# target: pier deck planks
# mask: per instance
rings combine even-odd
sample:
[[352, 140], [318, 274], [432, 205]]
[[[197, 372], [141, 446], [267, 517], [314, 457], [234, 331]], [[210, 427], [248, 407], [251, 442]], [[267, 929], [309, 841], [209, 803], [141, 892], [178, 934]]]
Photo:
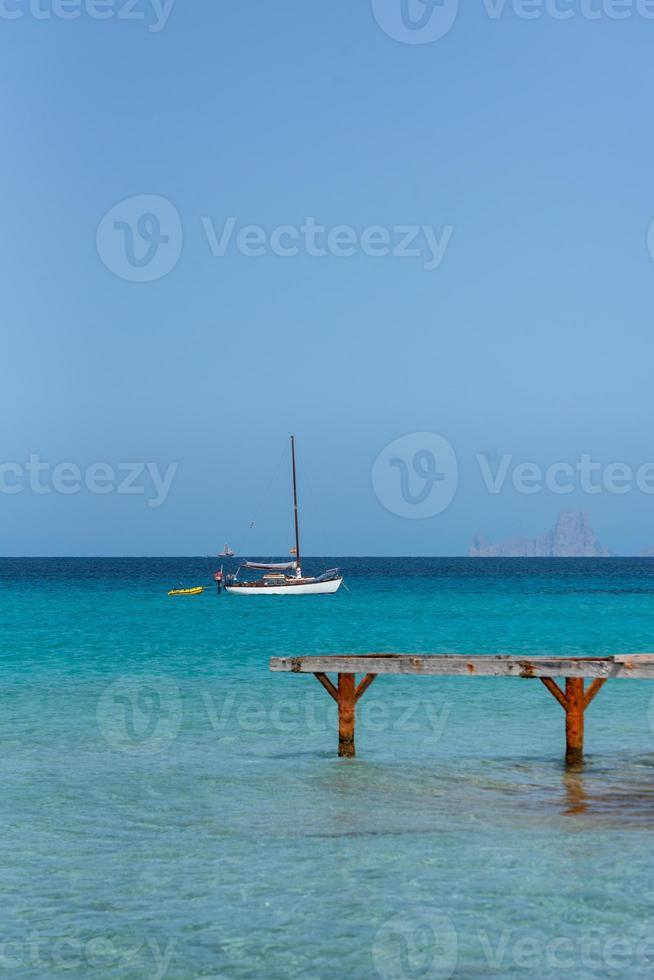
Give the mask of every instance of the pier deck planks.
[[469, 656], [448, 654], [420, 655], [388, 654], [356, 654], [333, 656], [273, 657], [270, 661], [270, 670], [276, 672], [313, 673], [344, 673], [500, 677], [512, 676], [526, 678], [556, 677], [622, 679], [654, 679], [654, 654], [636, 654], [611, 657], [533, 657], [478, 655]]

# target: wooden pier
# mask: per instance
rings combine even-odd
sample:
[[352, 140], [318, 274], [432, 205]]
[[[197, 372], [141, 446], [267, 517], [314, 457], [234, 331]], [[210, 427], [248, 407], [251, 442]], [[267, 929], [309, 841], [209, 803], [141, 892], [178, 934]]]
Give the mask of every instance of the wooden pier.
[[[408, 676], [509, 677], [530, 680], [539, 679], [566, 712], [566, 763], [571, 766], [579, 765], [583, 760], [585, 711], [607, 680], [640, 679], [654, 679], [654, 654], [617, 655], [612, 657], [546, 657], [434, 655], [366, 654], [334, 656], [276, 657], [270, 659], [270, 671], [313, 674], [338, 705], [339, 731], [339, 756], [350, 758], [355, 757], [355, 728], [356, 704], [378, 675], [396, 674]], [[328, 678], [329, 673], [338, 675], [337, 685]], [[555, 678], [564, 678], [566, 687], [561, 688]], [[356, 674], [364, 676], [356, 684]]]

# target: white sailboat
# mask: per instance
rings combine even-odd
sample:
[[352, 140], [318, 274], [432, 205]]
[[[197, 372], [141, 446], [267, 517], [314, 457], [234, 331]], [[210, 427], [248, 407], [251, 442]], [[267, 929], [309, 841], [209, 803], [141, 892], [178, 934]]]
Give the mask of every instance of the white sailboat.
[[[303, 576], [301, 565], [297, 484], [295, 452], [295, 437], [291, 435], [291, 446], [295, 539], [295, 546], [292, 552], [294, 556], [290, 562], [272, 563], [243, 562], [234, 576], [229, 576], [225, 583], [225, 589], [229, 594], [242, 595], [321, 595], [336, 593], [343, 581], [338, 569], [331, 569], [316, 577]], [[263, 576], [255, 581], [237, 580], [242, 568], [263, 571]]]
[[226, 557], [230, 558], [235, 556], [235, 552], [231, 549], [227, 542], [224, 546], [223, 551], [218, 554], [218, 557]]

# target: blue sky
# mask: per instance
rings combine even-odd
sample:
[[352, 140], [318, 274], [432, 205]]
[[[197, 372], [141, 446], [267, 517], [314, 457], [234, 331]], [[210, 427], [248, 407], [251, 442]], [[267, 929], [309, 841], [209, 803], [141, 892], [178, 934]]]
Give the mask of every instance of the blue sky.
[[[2, 261], [4, 330], [1, 378], [3, 486], [19, 490], [0, 493], [0, 554], [205, 554], [229, 540], [240, 552], [284, 553], [291, 542], [286, 461], [288, 432], [298, 435], [305, 549], [313, 554], [462, 554], [477, 530], [492, 538], [545, 531], [561, 508], [585, 508], [605, 545], [626, 554], [654, 544], [653, 495], [633, 487], [627, 492], [518, 493], [510, 479], [493, 495], [484, 484], [477, 455], [547, 466], [589, 454], [603, 466], [620, 461], [635, 469], [654, 459], [650, 430], [654, 263], [648, 249], [648, 228], [654, 216], [651, 109], [654, 22], [630, 7], [626, 19], [613, 19], [609, 0], [593, 0], [601, 16], [590, 20], [579, 2], [560, 0], [571, 19], [525, 19], [509, 5], [494, 19], [482, 1], [463, 4], [450, 31], [430, 43], [401, 43], [381, 27], [398, 23], [399, 0], [368, 2], [176, 2], [163, 29], [154, 31], [150, 0], [131, 8], [141, 19], [124, 19], [123, 0], [107, 0], [110, 19], [96, 20], [83, 1], [77, 19], [63, 20], [48, 4], [5, 0], [0, 18], [4, 207]], [[375, 489], [372, 466], [388, 444], [411, 433], [438, 433], [451, 444], [459, 464], [456, 491], [448, 508], [418, 520], [396, 513], [398, 465], [388, 465], [386, 490]], [[127, 227], [133, 218], [133, 247], [142, 258], [149, 243], [136, 237], [139, 209], [158, 217], [153, 198], [171, 204], [156, 232], [168, 237], [172, 268], [148, 282], [125, 262]], [[83, 484], [90, 466], [177, 466], [171, 485], [159, 507], [144, 470], [142, 494], [118, 492], [119, 476], [100, 494]], [[69, 462], [83, 474], [79, 492], [35, 492], [20, 468], [34, 455], [51, 467]], [[308, 218], [328, 230], [345, 225], [357, 239], [351, 255], [309, 255], [300, 230]], [[206, 228], [219, 237], [228, 217], [266, 239], [257, 258], [231, 242], [224, 255], [213, 255]], [[422, 232], [414, 235], [419, 256], [398, 256], [399, 227], [427, 228], [447, 246], [434, 269]], [[269, 236], [282, 226], [300, 242], [297, 255], [276, 255]], [[367, 254], [360, 241], [380, 231], [390, 255]], [[406, 462], [417, 493], [421, 479], [411, 447]]]

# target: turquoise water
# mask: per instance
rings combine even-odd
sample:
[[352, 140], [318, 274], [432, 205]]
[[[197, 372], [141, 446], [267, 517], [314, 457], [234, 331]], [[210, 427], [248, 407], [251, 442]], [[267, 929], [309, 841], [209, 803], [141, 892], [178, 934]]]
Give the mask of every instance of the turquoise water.
[[342, 560], [350, 591], [331, 597], [261, 599], [220, 596], [168, 599], [167, 588], [208, 582], [213, 566], [205, 560], [1, 560], [1, 692], [0, 976], [302, 978], [553, 977], [651, 977], [654, 963], [652, 831], [654, 827], [654, 687], [642, 680], [606, 684], [587, 714], [587, 761], [582, 773], [563, 768], [563, 711], [538, 681], [378, 677], [358, 706], [357, 760], [337, 759], [335, 708], [313, 677], [269, 673], [268, 656], [336, 652], [419, 652], [603, 654], [654, 649], [654, 561], [618, 559], [594, 561]]

